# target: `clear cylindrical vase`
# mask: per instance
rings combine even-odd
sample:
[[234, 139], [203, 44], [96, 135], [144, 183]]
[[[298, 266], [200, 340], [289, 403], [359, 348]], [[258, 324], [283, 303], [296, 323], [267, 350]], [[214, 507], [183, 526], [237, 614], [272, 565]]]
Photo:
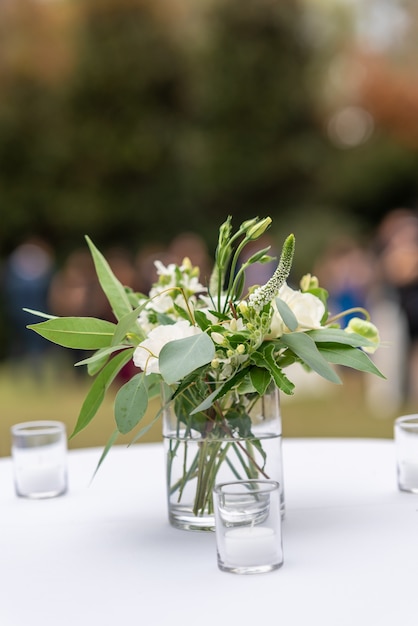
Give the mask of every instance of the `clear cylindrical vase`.
[[[214, 531], [215, 523], [212, 491], [216, 483], [252, 479], [276, 480], [280, 485], [281, 512], [284, 516], [284, 502], [282, 452], [282, 437], [279, 395], [277, 388], [272, 388], [261, 397], [256, 394], [237, 394], [232, 391], [222, 398], [222, 409], [218, 409], [217, 420], [213, 420], [210, 414], [199, 413], [194, 421], [190, 417], [178, 416], [174, 402], [165, 403], [163, 413], [163, 432], [166, 460], [167, 494], [169, 522], [178, 529]], [[219, 413], [226, 418], [219, 421]]]

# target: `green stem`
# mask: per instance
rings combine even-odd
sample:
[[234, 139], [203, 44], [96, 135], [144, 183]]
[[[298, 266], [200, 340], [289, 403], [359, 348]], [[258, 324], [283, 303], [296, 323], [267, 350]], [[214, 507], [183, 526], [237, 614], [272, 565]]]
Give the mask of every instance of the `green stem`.
[[370, 321], [370, 316], [369, 312], [365, 309], [361, 307], [353, 307], [351, 308], [346, 310], [329, 318], [326, 323], [331, 324], [339, 319], [340, 319], [351, 313], [362, 313], [365, 317], [367, 321]]
[[205, 508], [205, 504], [208, 500], [208, 496], [211, 495], [212, 490], [211, 488], [216, 478], [216, 460], [219, 450], [222, 445], [222, 441], [210, 441], [206, 440], [201, 444], [201, 448], [199, 454], [199, 465], [198, 470], [196, 494], [193, 511], [195, 515], [203, 514]]

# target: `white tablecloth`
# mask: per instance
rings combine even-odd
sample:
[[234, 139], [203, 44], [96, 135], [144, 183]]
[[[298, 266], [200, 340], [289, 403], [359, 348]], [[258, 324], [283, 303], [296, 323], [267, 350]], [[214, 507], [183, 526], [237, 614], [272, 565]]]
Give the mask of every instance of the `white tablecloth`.
[[218, 571], [214, 534], [179, 531], [169, 526], [166, 512], [163, 451], [161, 444], [142, 444], [128, 448], [114, 447], [91, 485], [90, 480], [101, 452], [97, 449], [69, 452], [70, 489], [66, 496], [38, 502], [15, 497], [10, 459], [0, 459], [0, 626], [62, 626], [211, 625], [356, 626], [418, 626], [418, 496], [397, 492], [393, 441], [380, 440], [284, 440], [284, 478], [287, 516], [283, 524], [285, 563], [281, 569], [264, 575], [239, 576]]

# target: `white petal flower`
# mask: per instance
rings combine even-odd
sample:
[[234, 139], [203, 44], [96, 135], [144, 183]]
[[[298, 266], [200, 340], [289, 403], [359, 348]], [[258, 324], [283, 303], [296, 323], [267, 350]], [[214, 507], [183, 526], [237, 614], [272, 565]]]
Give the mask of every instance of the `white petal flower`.
[[175, 340], [181, 339], [202, 333], [201, 329], [195, 326], [190, 325], [186, 320], [182, 320], [173, 324], [157, 326], [151, 331], [146, 339], [138, 345], [133, 354], [133, 360], [135, 365], [145, 371], [146, 374], [156, 373], [159, 374], [159, 363], [158, 359], [161, 349], [168, 343]]
[[[217, 298], [215, 303], [210, 297], [203, 294], [199, 294], [199, 310], [203, 312], [210, 323], [214, 324], [219, 322], [218, 318], [209, 311], [217, 310]], [[226, 307], [227, 299], [226, 295], [222, 293], [219, 303], [221, 311]]]
[[[279, 291], [278, 296], [290, 307], [298, 322], [297, 331], [304, 331], [321, 328], [321, 320], [325, 312], [325, 307], [322, 301], [311, 293], [304, 293], [300, 291], [291, 289], [287, 284], [284, 284]], [[279, 337], [285, 333], [290, 332], [284, 323], [273, 300], [272, 306], [274, 311], [271, 323], [271, 329], [266, 339], [271, 339]]]

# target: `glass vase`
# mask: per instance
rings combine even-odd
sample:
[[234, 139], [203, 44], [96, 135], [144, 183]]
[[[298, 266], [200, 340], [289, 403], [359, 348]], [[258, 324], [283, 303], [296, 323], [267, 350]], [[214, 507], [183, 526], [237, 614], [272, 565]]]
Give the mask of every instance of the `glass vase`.
[[163, 416], [163, 433], [166, 461], [168, 513], [171, 525], [179, 529], [213, 531], [215, 526], [212, 491], [216, 483], [248, 479], [271, 479], [280, 483], [281, 512], [284, 516], [284, 494], [283, 485], [281, 420], [278, 389], [274, 387], [261, 397], [255, 394], [237, 394], [231, 391], [222, 400], [222, 415], [226, 415], [228, 419], [219, 421], [219, 410], [217, 420], [203, 414], [199, 414], [199, 420], [191, 425], [190, 418], [178, 415], [173, 402], [164, 405]]

